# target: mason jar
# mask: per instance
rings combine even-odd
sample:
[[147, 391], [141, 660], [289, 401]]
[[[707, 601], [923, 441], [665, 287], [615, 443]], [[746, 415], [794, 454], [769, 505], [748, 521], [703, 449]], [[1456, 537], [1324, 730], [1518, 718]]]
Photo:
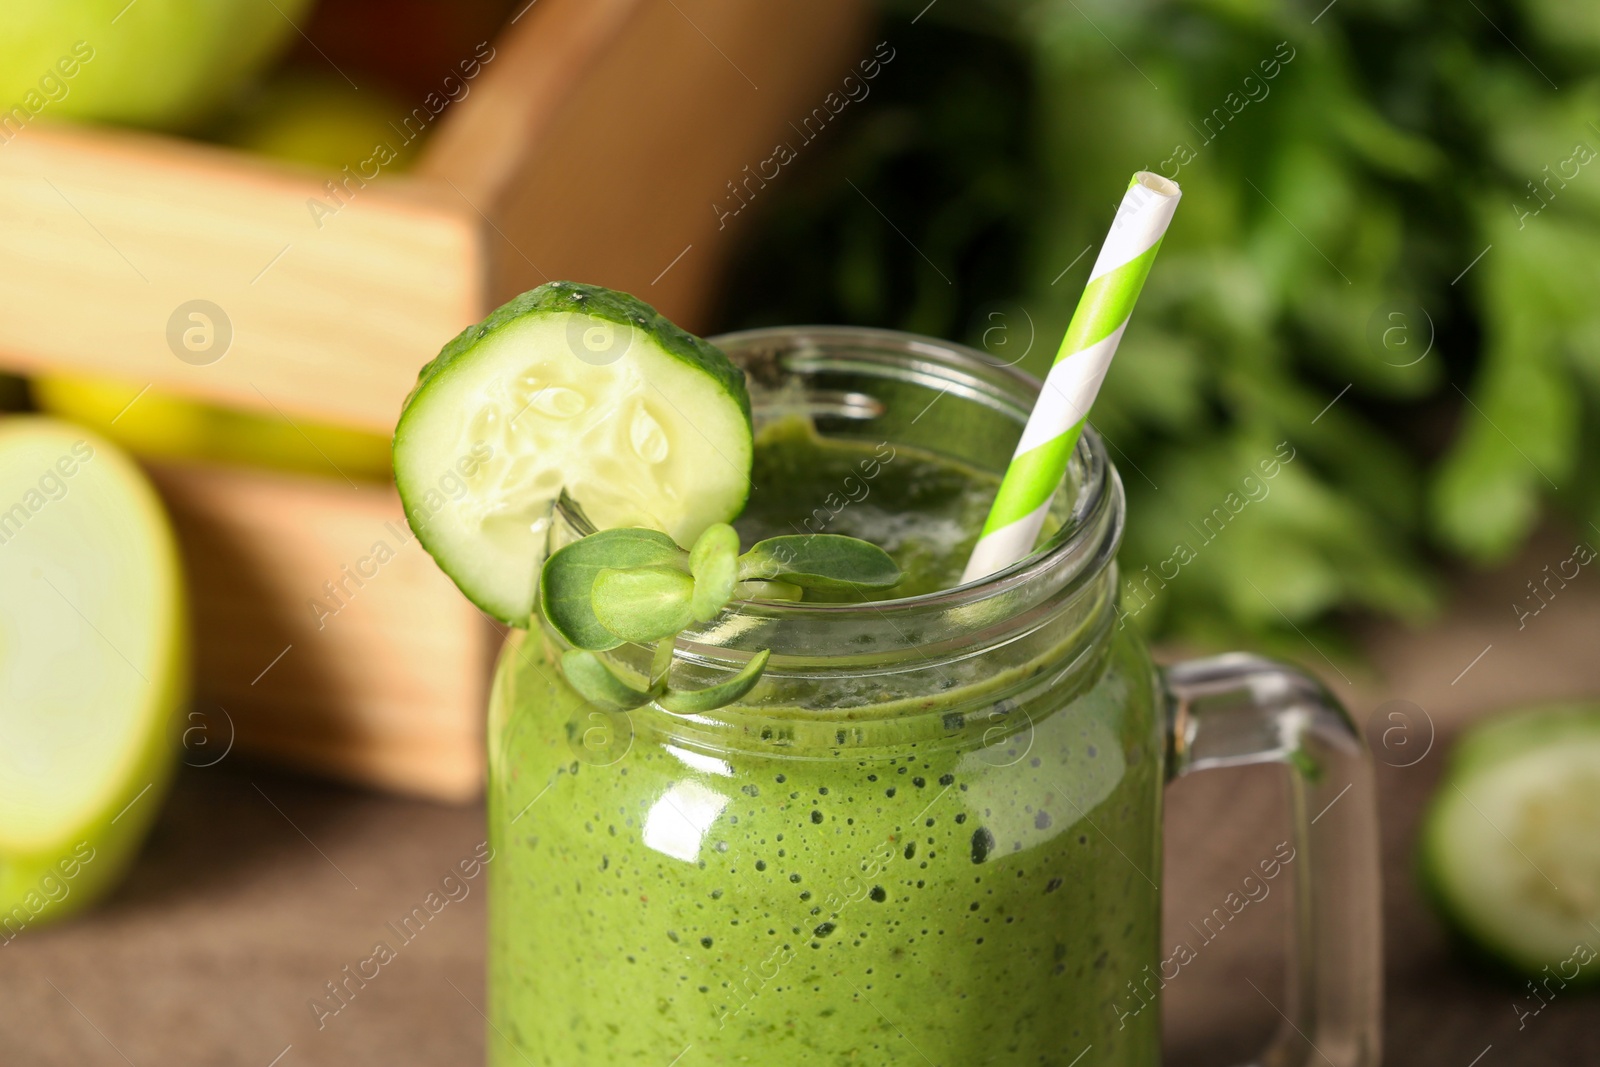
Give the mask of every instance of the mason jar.
[[[1314, 679], [1292, 668], [1238, 653], [1160, 670], [1117, 602], [1116, 554], [1125, 519], [1122, 485], [1098, 435], [1086, 430], [1053, 505], [1052, 532], [1031, 557], [978, 583], [864, 604], [744, 601], [676, 641], [673, 675], [691, 688], [725, 679], [762, 648], [772, 652], [761, 683], [740, 702], [705, 714], [674, 714], [651, 705], [620, 714], [588, 705], [561, 677], [562, 639], [537, 616], [504, 646], [490, 704], [490, 1063], [582, 1067], [698, 1065], [1149, 1065], [1159, 1061], [1161, 989], [1173, 974], [1161, 934], [1162, 789], [1174, 777], [1213, 767], [1278, 762], [1288, 776], [1288, 850], [1270, 860], [1296, 887], [1287, 987], [1271, 998], [1286, 1022], [1260, 1063], [1352, 1066], [1378, 1063], [1380, 976], [1375, 810], [1369, 761], [1347, 716]], [[756, 427], [803, 415], [823, 437], [934, 454], [981, 471], [1003, 472], [1039, 388], [1037, 381], [956, 344], [897, 333], [843, 328], [780, 328], [726, 336], [716, 341], [749, 375]], [[564, 504], [551, 522], [551, 551], [590, 532], [581, 514]], [[618, 672], [648, 673], [651, 649], [627, 645], [607, 654]]]

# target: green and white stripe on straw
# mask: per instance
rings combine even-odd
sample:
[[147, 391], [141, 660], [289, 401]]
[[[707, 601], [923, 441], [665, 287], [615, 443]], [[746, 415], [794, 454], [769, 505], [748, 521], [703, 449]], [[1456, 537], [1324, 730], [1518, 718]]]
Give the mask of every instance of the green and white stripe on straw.
[[1176, 183], [1158, 175], [1141, 171], [1133, 176], [1014, 454], [963, 576], [963, 583], [975, 581], [1013, 565], [1030, 554], [1073, 451], [1182, 193]]

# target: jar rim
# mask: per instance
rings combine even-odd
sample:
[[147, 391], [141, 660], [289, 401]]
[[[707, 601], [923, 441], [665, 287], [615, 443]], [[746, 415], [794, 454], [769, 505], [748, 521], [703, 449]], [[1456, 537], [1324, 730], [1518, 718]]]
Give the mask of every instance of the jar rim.
[[[1028, 557], [992, 575], [946, 589], [859, 604], [811, 603], [802, 601], [740, 600], [731, 602], [722, 618], [704, 630], [688, 630], [680, 636], [677, 654], [706, 663], [728, 662], [731, 646], [716, 635], [740, 632], [742, 620], [757, 622], [770, 633], [773, 624], [843, 625], [854, 619], [963, 614], [990, 619], [985, 629], [994, 630], [992, 614], [978, 608], [988, 602], [1005, 603], [1010, 618], [1049, 601], [1071, 596], [1110, 566], [1123, 531], [1123, 488], [1100, 435], [1088, 425], [1074, 450], [1072, 468], [1078, 475], [1073, 498], [1060, 527]], [[1015, 421], [1019, 435], [1043, 384], [1036, 378], [971, 347], [935, 338], [889, 330], [846, 326], [785, 326], [747, 330], [710, 338], [760, 386], [762, 377], [783, 370], [847, 367], [939, 389], [937, 397], [956, 392]], [[578, 537], [593, 531], [582, 514], [562, 501], [557, 515]], [[1072, 488], [1070, 472], [1062, 482]]]

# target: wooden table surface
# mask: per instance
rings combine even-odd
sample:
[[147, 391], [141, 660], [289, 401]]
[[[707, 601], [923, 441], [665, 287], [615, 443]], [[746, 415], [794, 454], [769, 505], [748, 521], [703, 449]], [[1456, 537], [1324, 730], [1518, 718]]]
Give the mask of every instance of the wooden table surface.
[[[484, 836], [482, 807], [454, 808], [369, 794], [230, 761], [183, 771], [145, 852], [127, 881], [104, 907], [0, 947], [0, 1064], [39, 1067], [384, 1064], [396, 1067], [476, 1064], [484, 1055], [483, 879], [442, 911], [337, 1014], [318, 1020], [308, 1002], [392, 935], [386, 925], [408, 913], [458, 861], [472, 856]], [[1409, 700], [1427, 714], [1411, 749], [1379, 753], [1385, 896], [1387, 1063], [1415, 1067], [1600, 1062], [1593, 1040], [1600, 995], [1567, 992], [1519, 1028], [1516, 984], [1476, 971], [1456, 958], [1416, 890], [1410, 858], [1421, 805], [1439, 778], [1450, 739], [1466, 722], [1510, 702], [1600, 694], [1600, 581], [1584, 576], [1521, 629], [1511, 605], [1526, 580], [1569, 551], [1554, 539], [1494, 576], [1479, 579], [1442, 620], [1420, 632], [1381, 631], [1370, 634], [1371, 672], [1331, 667], [1309, 646], [1304, 655], [1363, 723], [1389, 700]], [[1265, 1042], [1279, 1018], [1251, 982], [1270, 995], [1281, 986], [1282, 893], [1244, 911], [1168, 988], [1166, 1004], [1168, 1063], [1214, 1065], [1242, 1062]], [[1170, 931], [1205, 915], [1281, 837], [1282, 784], [1269, 768], [1182, 779], [1169, 790], [1165, 920]]]

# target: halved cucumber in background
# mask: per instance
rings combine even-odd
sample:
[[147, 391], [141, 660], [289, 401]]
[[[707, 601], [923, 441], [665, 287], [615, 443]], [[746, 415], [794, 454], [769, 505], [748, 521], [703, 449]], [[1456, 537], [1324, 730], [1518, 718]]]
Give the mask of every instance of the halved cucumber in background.
[[163, 508], [142, 472], [114, 446], [81, 428], [47, 418], [20, 416], [0, 420], [0, 941], [88, 903], [112, 884], [132, 857], [161, 804], [175, 758], [174, 715], [187, 690], [185, 606], [177, 548]]
[[[1420, 863], [1426, 885], [1445, 918], [1478, 949], [1524, 974], [1539, 974], [1546, 965], [1565, 974], [1600, 953], [1600, 705], [1562, 705], [1526, 711], [1476, 727], [1458, 742], [1445, 777], [1431, 803], [1422, 828]], [[1600, 978], [1599, 962], [1581, 968], [1586, 979]]]
[[657, 529], [688, 546], [710, 525], [734, 519], [746, 501], [753, 452], [750, 404], [742, 373], [716, 348], [675, 326], [644, 303], [626, 294], [568, 282], [553, 282], [521, 295], [454, 339], [425, 367], [403, 408], [393, 442], [394, 475], [412, 529], [440, 566], [478, 607], [511, 625], [527, 626], [553, 502], [564, 488], [600, 528], [639, 526]]

